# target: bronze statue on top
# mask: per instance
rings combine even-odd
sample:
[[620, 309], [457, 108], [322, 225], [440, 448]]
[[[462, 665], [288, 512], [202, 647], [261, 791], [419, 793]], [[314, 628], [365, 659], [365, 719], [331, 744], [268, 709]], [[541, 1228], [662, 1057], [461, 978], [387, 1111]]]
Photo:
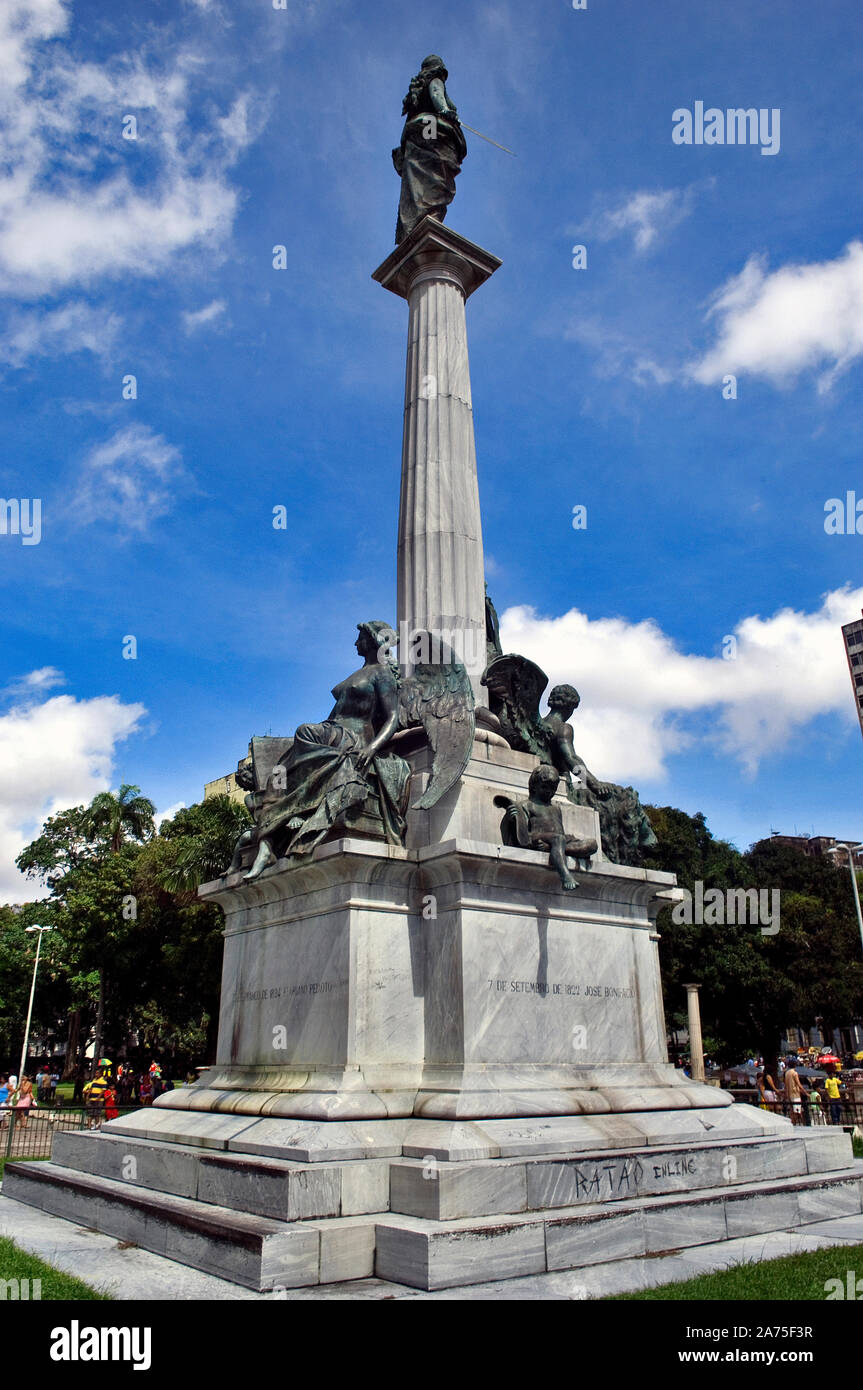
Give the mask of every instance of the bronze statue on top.
[[424, 59], [419, 74], [411, 80], [409, 90], [403, 101], [403, 113], [406, 117], [399, 147], [392, 152], [394, 166], [402, 181], [395, 241], [398, 245], [427, 214], [442, 222], [455, 194], [455, 181], [467, 152], [467, 148], [455, 105], [449, 100], [445, 85], [448, 75], [441, 58], [435, 54]]

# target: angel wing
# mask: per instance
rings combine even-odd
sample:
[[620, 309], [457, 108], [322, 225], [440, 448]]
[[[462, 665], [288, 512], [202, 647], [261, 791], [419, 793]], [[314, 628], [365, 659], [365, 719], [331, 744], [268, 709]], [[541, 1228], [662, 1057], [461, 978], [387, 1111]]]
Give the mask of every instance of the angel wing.
[[[428, 786], [412, 809], [427, 809], [435, 805], [461, 776], [470, 758], [475, 730], [474, 700], [471, 684], [465, 668], [444, 642], [426, 648], [440, 654], [440, 662], [418, 664], [410, 675], [399, 683], [399, 724], [403, 729], [422, 725], [432, 750], [432, 770]], [[431, 634], [418, 634], [427, 637], [432, 644]]]
[[492, 711], [500, 720], [503, 733], [511, 747], [519, 751], [532, 753], [543, 760], [548, 759], [548, 737], [540, 718], [539, 707], [542, 694], [548, 684], [548, 677], [535, 663], [517, 654], [509, 654], [498, 657], [490, 663], [482, 678], [482, 683], [490, 691], [490, 704]]

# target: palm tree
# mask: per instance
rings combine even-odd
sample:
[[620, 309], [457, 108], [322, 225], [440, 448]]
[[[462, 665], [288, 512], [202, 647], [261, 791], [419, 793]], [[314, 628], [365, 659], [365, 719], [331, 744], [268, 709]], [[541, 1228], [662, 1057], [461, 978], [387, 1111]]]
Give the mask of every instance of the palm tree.
[[[127, 838], [138, 842], [151, 838], [155, 832], [154, 818], [156, 809], [154, 803], [141, 795], [138, 785], [122, 784], [116, 794], [110, 791], [96, 794], [85, 814], [84, 825], [91, 840], [100, 841], [111, 854], [118, 853]], [[99, 990], [94, 1045], [94, 1062], [97, 1066], [103, 1046], [105, 993], [105, 967], [99, 962]]]
[[225, 872], [231, 862], [238, 838], [251, 822], [251, 817], [246, 809], [224, 794], [206, 800], [186, 813], [187, 826], [183, 835], [171, 841], [177, 847], [172, 863], [163, 871], [161, 880], [164, 887], [174, 893], [194, 896], [200, 884], [214, 879]]
[[140, 789], [137, 785], [122, 784], [117, 793], [103, 792], [94, 797], [85, 815], [85, 823], [92, 838], [103, 840], [112, 853], [118, 852], [127, 837], [138, 842], [149, 838], [155, 833], [154, 818], [156, 809], [154, 803], [147, 798], [140, 795]]

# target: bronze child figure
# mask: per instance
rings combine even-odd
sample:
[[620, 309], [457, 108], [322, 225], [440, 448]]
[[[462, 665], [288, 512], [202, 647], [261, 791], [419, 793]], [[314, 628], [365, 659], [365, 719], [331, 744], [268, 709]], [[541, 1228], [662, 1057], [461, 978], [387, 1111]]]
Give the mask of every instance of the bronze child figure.
[[549, 711], [542, 721], [550, 736], [550, 752], [554, 765], [561, 775], [573, 774], [576, 783], [585, 771], [575, 752], [572, 726], [568, 721], [580, 704], [579, 692], [571, 685], [563, 684], [554, 687], [548, 694]]
[[586, 858], [597, 851], [596, 839], [578, 839], [567, 835], [564, 828], [561, 808], [552, 802], [561, 778], [557, 769], [548, 764], [542, 764], [531, 773], [528, 799], [514, 803], [505, 797], [495, 797], [495, 804], [507, 806], [501, 825], [502, 838], [505, 844], [531, 849], [548, 849], [551, 865], [557, 870], [564, 890], [570, 891], [578, 887], [578, 882], [572, 875], [566, 863], [567, 853], [576, 858]]

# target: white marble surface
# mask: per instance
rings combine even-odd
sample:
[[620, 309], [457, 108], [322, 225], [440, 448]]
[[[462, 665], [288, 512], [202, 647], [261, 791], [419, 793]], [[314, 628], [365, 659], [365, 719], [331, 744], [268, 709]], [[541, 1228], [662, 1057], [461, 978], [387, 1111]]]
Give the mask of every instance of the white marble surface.
[[[685, 1129], [676, 1123], [682, 1117], [677, 1111], [461, 1121], [412, 1118], [352, 1121], [262, 1117], [234, 1117], [196, 1112], [142, 1110], [101, 1127], [105, 1138], [158, 1143], [161, 1156], [176, 1148], [178, 1162], [195, 1148], [313, 1163], [404, 1157], [456, 1162], [495, 1159], [562, 1157], [574, 1162], [584, 1155], [614, 1155], [621, 1151], [641, 1151], [654, 1155], [686, 1144], [708, 1155], [724, 1153], [730, 1141], [744, 1141], [747, 1147], [735, 1149], [741, 1181], [772, 1174], [780, 1177], [790, 1165], [795, 1172], [814, 1174], [846, 1168], [853, 1157], [849, 1137], [837, 1131], [835, 1143], [812, 1145], [805, 1140], [807, 1132], [749, 1106], [732, 1105], [720, 1110], [689, 1110]], [[94, 1146], [97, 1137], [72, 1135], [59, 1141], [73, 1153]], [[95, 1169], [110, 1177], [116, 1175], [107, 1167]]]
[[[512, 801], [528, 797], [529, 776], [537, 764], [533, 755], [476, 741], [473, 754], [459, 782], [431, 809], [408, 811], [406, 843], [409, 849], [421, 849], [450, 840], [461, 839], [498, 846], [502, 844], [501, 827], [504, 810], [493, 803], [496, 796], [508, 796]], [[557, 794], [554, 802], [560, 807], [566, 832], [573, 837], [600, 840], [598, 815], [592, 809], [575, 805], [564, 794]], [[428, 786], [431, 763], [430, 749], [424, 747], [406, 755], [412, 767], [411, 809]], [[600, 849], [593, 857], [593, 864], [599, 864], [604, 858]]]
[[863, 1216], [832, 1219], [796, 1229], [700, 1245], [671, 1256], [615, 1260], [581, 1269], [534, 1275], [429, 1292], [374, 1278], [314, 1287], [258, 1293], [226, 1280], [180, 1264], [137, 1247], [125, 1247], [113, 1237], [82, 1229], [76, 1222], [60, 1218], [0, 1195], [0, 1235], [11, 1237], [18, 1246], [120, 1301], [374, 1301], [378, 1300], [585, 1301], [605, 1298], [618, 1293], [661, 1286], [746, 1263], [761, 1262], [805, 1251], [835, 1248], [838, 1272], [844, 1271], [845, 1247], [863, 1242]]
[[[597, 861], [575, 893], [564, 893], [544, 854], [459, 838], [405, 852], [356, 838], [323, 845], [307, 865], [274, 868], [250, 885], [233, 876], [206, 891], [227, 909], [226, 938], [218, 1062], [198, 1087], [171, 1094], [165, 1107], [314, 1119], [386, 1119], [413, 1114], [443, 1119], [722, 1107], [729, 1097], [691, 1082], [667, 1066], [653, 923], [657, 896], [672, 877]], [[486, 765], [504, 771], [513, 753], [492, 748]]]

